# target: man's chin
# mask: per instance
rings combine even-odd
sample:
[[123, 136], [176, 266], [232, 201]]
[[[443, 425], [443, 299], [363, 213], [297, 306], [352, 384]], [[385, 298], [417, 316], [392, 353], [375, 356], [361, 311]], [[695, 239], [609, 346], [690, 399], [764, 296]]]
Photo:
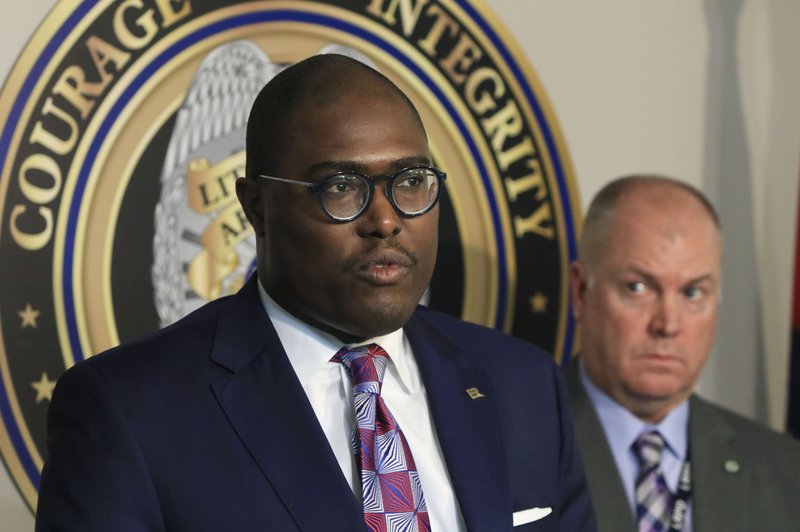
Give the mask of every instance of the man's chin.
[[641, 379], [630, 387], [630, 394], [642, 401], [659, 403], [664, 402], [679, 402], [687, 395], [686, 388], [681, 380], [674, 375], [649, 375]]
[[373, 338], [391, 333], [403, 327], [408, 322], [417, 304], [410, 305], [406, 304], [401, 306], [364, 306], [363, 310], [352, 315], [351, 319], [339, 323], [338, 329], [351, 338], [364, 339]]

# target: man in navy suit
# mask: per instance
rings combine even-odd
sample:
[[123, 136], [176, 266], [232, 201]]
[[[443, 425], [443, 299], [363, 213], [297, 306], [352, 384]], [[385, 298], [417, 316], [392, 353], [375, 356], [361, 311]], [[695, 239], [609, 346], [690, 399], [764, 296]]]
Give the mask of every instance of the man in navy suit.
[[[426, 134], [414, 106], [386, 77], [352, 59], [328, 54], [307, 59], [279, 73], [261, 92], [253, 107], [247, 129], [247, 176], [237, 181], [237, 194], [257, 237], [258, 272], [237, 295], [213, 302], [148, 338], [117, 348], [75, 366], [60, 379], [51, 404], [48, 421], [48, 455], [42, 477], [37, 520], [37, 530], [245, 530], [306, 531], [413, 530], [496, 532], [506, 530], [594, 531], [594, 519], [559, 370], [547, 354], [520, 340], [416, 306], [431, 278], [437, 249], [438, 195], [446, 175], [432, 166]], [[366, 486], [350, 445], [356, 407], [348, 369], [332, 359], [342, 347], [378, 344], [389, 356], [380, 396], [402, 432], [418, 476], [414, 499], [424, 494], [424, 504], [404, 521], [368, 512], [373, 486]], [[392, 486], [381, 483], [385, 504]]]

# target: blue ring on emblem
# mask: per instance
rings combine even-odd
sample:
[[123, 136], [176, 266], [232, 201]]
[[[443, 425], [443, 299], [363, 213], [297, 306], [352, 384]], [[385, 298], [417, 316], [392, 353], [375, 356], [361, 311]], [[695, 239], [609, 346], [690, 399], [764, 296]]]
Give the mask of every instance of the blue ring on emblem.
[[[0, 168], [4, 167], [10, 144], [10, 140], [18, 125], [19, 119], [25, 106], [29, 99], [34, 93], [34, 88], [42, 73], [64, 40], [92, 7], [96, 4], [98, 0], [84, 0], [71, 12], [62, 25], [58, 28], [35, 61], [24, 80], [11, 108], [7, 120], [2, 129], [0, 136]], [[8, 400], [9, 396], [4, 384], [4, 380], [0, 378], [0, 415], [3, 419], [3, 423], [22, 467], [34, 488], [38, 491], [40, 484], [40, 472], [23, 440], [12, 411]]]
[[[488, 37], [499, 52], [512, 71], [517, 82], [524, 92], [537, 118], [550, 155], [550, 159], [553, 163], [554, 171], [560, 194], [565, 224], [565, 233], [569, 263], [577, 259], [577, 246], [575, 230], [575, 222], [572, 217], [572, 205], [565, 174], [558, 152], [554, 138], [543, 110], [524, 74], [515, 60], [495, 31], [467, 0], [457, 0], [457, 4], [468, 13]], [[569, 362], [572, 349], [575, 326], [575, 320], [570, 310], [571, 304], [567, 297], [565, 341], [563, 347], [561, 363], [565, 367]]]
[[77, 223], [83, 196], [94, 161], [115, 120], [143, 84], [168, 61], [188, 47], [206, 38], [228, 30], [247, 25], [281, 21], [302, 22], [330, 27], [357, 36], [389, 53], [416, 75], [438, 99], [458, 128], [470, 150], [484, 185], [491, 214], [497, 246], [499, 286], [495, 328], [500, 328], [504, 324], [507, 295], [506, 251], [503, 244], [499, 211], [496, 198], [493, 193], [487, 169], [480, 159], [478, 150], [466, 127], [453, 106], [427, 74], [407, 57], [387, 42], [357, 26], [328, 16], [291, 10], [275, 10], [236, 15], [204, 27], [176, 42], [146, 66], [124, 91], [105, 117], [89, 147], [85, 158], [77, 177], [72, 203], [69, 207], [65, 239], [65, 256], [62, 283], [64, 294], [65, 317], [70, 345], [76, 362], [84, 359], [76, 319], [72, 281], [74, 256], [73, 252]]

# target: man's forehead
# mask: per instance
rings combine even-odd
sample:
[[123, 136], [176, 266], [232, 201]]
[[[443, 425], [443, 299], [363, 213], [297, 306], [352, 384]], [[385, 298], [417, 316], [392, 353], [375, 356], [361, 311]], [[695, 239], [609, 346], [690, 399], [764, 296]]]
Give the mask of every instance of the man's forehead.
[[[306, 171], [310, 174], [325, 174], [339, 172], [355, 172], [363, 174], [370, 174], [375, 162], [373, 157], [369, 159], [354, 159], [328, 160], [312, 163]], [[392, 173], [415, 166], [426, 166], [431, 164], [430, 157], [425, 154], [417, 155], [380, 161], [381, 165], [385, 168], [384, 172]]]
[[708, 208], [699, 197], [683, 188], [671, 183], [654, 182], [656, 183], [642, 183], [632, 187], [620, 195], [613, 210], [618, 216], [633, 215], [639, 217], [660, 216], [678, 220], [682, 219], [680, 215], [692, 215], [692, 222], [704, 225], [706, 222], [716, 228], [716, 223]]
[[618, 263], [614, 273], [622, 276], [629, 275], [649, 279], [655, 281], [668, 281], [680, 284], [707, 282], [715, 283], [719, 277], [718, 265], [712, 261], [701, 262], [685, 268], [665, 268], [661, 263], [654, 261], [645, 261], [632, 259]]
[[662, 284], [684, 285], [704, 281], [716, 283], [720, 277], [721, 261], [719, 247], [715, 246], [696, 238], [684, 239], [674, 242], [667, 238], [653, 234], [649, 239], [646, 232], [640, 232], [640, 238], [612, 238], [601, 255], [598, 266], [608, 277], [615, 278], [629, 276], [641, 277]]
[[422, 128], [410, 103], [398, 93], [385, 91], [380, 92], [368, 91], [361, 87], [348, 90], [339, 90], [328, 92], [321, 90], [317, 93], [310, 93], [301, 99], [295, 102], [290, 115], [294, 120], [304, 119], [313, 123], [323, 119], [322, 115], [329, 113], [354, 112], [368, 109], [372, 111], [366, 118], [377, 120], [384, 119], [373, 114], [378, 110], [382, 114], [394, 115], [401, 119], [407, 119], [419, 123], [420, 129]]
[[653, 185], [631, 190], [621, 196], [610, 214], [606, 231], [606, 238], [612, 240], [622, 239], [627, 240], [634, 236], [642, 238], [659, 238], [674, 239], [684, 237], [698, 237], [706, 239], [708, 245], [718, 241], [721, 237], [716, 222], [706, 207], [698, 198], [684, 190], [669, 186]]

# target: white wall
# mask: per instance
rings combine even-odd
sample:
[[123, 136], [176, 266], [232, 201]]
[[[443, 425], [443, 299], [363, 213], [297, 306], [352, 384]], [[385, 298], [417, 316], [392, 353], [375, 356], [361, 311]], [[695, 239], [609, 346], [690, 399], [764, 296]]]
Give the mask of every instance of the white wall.
[[[555, 2], [551, 0], [489, 0], [489, 4], [517, 41], [534, 68], [550, 98], [567, 141], [584, 204], [608, 179], [633, 172], [652, 171], [684, 179], [706, 190], [721, 210], [726, 238], [725, 293], [717, 347], [704, 376], [700, 392], [743, 413], [782, 428], [784, 424], [797, 187], [800, 170], [800, 33], [800, 4], [792, 0], [723, 0], [652, 2], [637, 0]], [[1, 18], [0, 79], [4, 79], [31, 34], [53, 3], [45, 0], [27, 0], [23, 3], [1, 0], [7, 16]], [[0, 531], [31, 530], [33, 520], [4, 471], [0, 471]]]

